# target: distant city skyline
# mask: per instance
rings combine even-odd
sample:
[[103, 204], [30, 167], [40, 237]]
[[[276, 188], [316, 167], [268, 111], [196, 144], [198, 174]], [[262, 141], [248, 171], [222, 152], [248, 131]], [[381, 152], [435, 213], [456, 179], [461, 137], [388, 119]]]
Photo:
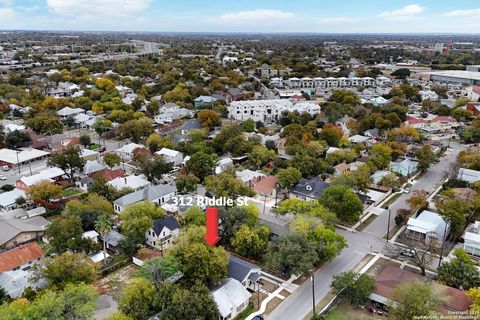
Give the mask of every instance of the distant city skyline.
[[350, 0], [339, 2], [307, 0], [288, 1], [258, 0], [227, 1], [223, 0], [182, 0], [178, 1], [146, 0], [0, 0], [0, 29], [5, 30], [19, 29], [23, 30], [106, 31], [213, 32], [283, 33], [287, 32], [316, 33], [480, 33], [480, 4], [476, 1], [467, 0], [451, 1], [385, 1], [381, 0], [361, 1]]

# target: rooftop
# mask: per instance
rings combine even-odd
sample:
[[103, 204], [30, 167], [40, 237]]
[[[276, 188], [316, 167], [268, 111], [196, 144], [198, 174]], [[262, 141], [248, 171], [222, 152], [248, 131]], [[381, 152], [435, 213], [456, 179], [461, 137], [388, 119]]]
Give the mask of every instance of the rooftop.
[[40, 258], [44, 255], [44, 251], [42, 249], [37, 243], [33, 242], [10, 250], [0, 254], [0, 272], [5, 272], [21, 266]]

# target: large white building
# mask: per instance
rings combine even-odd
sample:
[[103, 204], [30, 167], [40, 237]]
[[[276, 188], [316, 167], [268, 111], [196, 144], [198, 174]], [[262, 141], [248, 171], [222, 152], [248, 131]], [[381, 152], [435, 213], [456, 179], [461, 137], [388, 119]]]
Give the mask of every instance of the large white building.
[[347, 88], [363, 86], [364, 87], [385, 86], [390, 84], [391, 80], [386, 77], [382, 76], [375, 79], [368, 77], [353, 77], [349, 78], [343, 77], [338, 78], [330, 77], [324, 78], [320, 77], [312, 78], [307, 77], [301, 78], [290, 78], [284, 81], [284, 84], [288, 87], [292, 89], [314, 89], [343, 88]]
[[476, 85], [480, 85], [480, 72], [467, 71], [457, 70], [449, 70], [445, 71], [431, 72], [430, 75], [430, 80], [443, 83], [464, 84]]
[[235, 101], [230, 104], [228, 108], [229, 114], [229, 118], [241, 121], [251, 119], [255, 121], [267, 122], [274, 122], [279, 119], [283, 112], [292, 112], [297, 111], [301, 113], [307, 112], [312, 115], [320, 113], [321, 109], [318, 104], [311, 102], [304, 102], [294, 103], [288, 100], [278, 99], [271, 100], [261, 100], [239, 101]]

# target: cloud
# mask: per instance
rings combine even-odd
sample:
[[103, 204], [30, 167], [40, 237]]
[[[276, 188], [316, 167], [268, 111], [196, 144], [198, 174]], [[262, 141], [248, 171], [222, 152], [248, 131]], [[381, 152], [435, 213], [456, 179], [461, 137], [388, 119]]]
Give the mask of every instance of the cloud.
[[330, 18], [324, 18], [319, 20], [318, 23], [323, 24], [347, 24], [359, 22], [363, 19], [360, 18], [346, 17], [334, 17]]
[[273, 22], [280, 23], [286, 20], [289, 20], [295, 17], [295, 13], [285, 12], [280, 10], [268, 9], [255, 9], [257, 10], [242, 11], [234, 13], [226, 13], [217, 18], [212, 20], [222, 23], [240, 24], [245, 23], [269, 23]]
[[59, 15], [72, 16], [91, 16], [95, 15], [110, 16], [127, 16], [136, 14], [145, 10], [150, 4], [151, 0], [47, 0], [47, 4], [48, 8]]
[[478, 8], [476, 9], [457, 10], [455, 10], [444, 13], [443, 16], [456, 17], [463, 17], [476, 16], [480, 16], [480, 8]]
[[383, 18], [387, 20], [400, 21], [407, 21], [420, 19], [422, 18], [418, 15], [421, 13], [425, 11], [426, 7], [421, 6], [418, 4], [412, 4], [404, 7], [400, 9], [390, 11], [386, 11], [379, 14], [378, 16]]
[[3, 5], [4, 5], [8, 6], [13, 4], [14, 0], [0, 0], [0, 4]]
[[16, 26], [17, 21], [16, 20], [16, 11], [11, 8], [0, 8], [0, 28], [7, 28], [11, 29], [11, 28]]

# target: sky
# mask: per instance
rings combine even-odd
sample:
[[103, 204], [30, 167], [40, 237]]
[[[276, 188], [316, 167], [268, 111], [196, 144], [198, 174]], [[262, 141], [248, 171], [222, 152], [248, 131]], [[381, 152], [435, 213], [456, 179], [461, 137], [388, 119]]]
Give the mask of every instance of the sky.
[[480, 33], [480, 0], [432, 0], [422, 1], [380, 0], [339, 0], [335, 1], [313, 0], [0, 0], [0, 30], [12, 30], [119, 31], [195, 32], [221, 32], [278, 33], [293, 32], [316, 33]]

